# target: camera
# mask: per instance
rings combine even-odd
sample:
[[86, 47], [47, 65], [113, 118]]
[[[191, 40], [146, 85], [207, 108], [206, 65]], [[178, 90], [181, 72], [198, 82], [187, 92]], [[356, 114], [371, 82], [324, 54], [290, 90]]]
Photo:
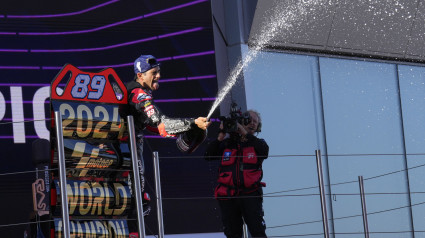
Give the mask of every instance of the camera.
[[242, 113], [241, 110], [235, 102], [232, 102], [230, 110], [229, 117], [220, 116], [219, 118], [222, 123], [223, 121], [223, 132], [226, 133], [232, 134], [233, 133], [237, 133], [238, 129], [237, 124], [238, 123], [242, 125], [247, 125], [251, 122], [251, 118], [249, 113]]

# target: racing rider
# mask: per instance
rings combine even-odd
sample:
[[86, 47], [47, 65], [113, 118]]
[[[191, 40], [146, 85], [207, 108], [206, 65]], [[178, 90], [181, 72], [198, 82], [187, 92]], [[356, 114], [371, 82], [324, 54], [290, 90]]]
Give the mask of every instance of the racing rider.
[[[197, 119], [185, 118], [170, 118], [161, 113], [160, 111], [154, 103], [152, 92], [159, 89], [160, 69], [160, 64], [154, 56], [150, 55], [142, 55], [134, 61], [134, 65], [135, 79], [127, 84], [128, 100], [129, 105], [127, 114], [133, 115], [135, 124], [136, 140], [139, 166], [141, 178], [141, 190], [144, 191], [144, 172], [143, 149], [143, 130], [147, 129], [160, 135], [163, 137], [173, 137], [177, 134], [185, 132], [194, 127], [198, 127], [204, 130], [209, 126], [211, 122], [207, 122], [207, 118], [203, 117], [198, 117]], [[147, 196], [144, 192], [143, 197]]]

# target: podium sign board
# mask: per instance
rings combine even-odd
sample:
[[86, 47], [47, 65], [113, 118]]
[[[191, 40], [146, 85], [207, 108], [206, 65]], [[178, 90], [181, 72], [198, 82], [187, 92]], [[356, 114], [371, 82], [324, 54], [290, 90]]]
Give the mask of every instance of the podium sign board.
[[[60, 112], [62, 121], [67, 187], [70, 221], [70, 229], [71, 237], [90, 237], [94, 236], [111, 237], [129, 237], [131, 231], [129, 228], [128, 219], [134, 209], [134, 197], [130, 178], [131, 160], [126, 123], [120, 115], [121, 107], [127, 106], [127, 90], [113, 69], [109, 68], [96, 73], [83, 71], [67, 63], [51, 83], [51, 113]], [[52, 150], [51, 163], [50, 214], [50, 220], [55, 221], [50, 224], [50, 237], [63, 237], [62, 230], [60, 190], [57, 149], [55, 130], [55, 122], [52, 118], [50, 143]]]

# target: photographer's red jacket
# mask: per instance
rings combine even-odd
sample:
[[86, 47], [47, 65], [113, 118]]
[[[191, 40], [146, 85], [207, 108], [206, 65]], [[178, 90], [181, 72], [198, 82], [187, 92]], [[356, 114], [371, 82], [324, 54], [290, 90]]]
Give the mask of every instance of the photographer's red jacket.
[[262, 181], [263, 174], [262, 165], [263, 161], [268, 157], [269, 148], [265, 140], [257, 138], [256, 136], [248, 134], [244, 140], [238, 137], [231, 137], [221, 141], [216, 140], [210, 143], [205, 153], [205, 159], [209, 160], [220, 159], [219, 175], [217, 180], [218, 184], [215, 190], [215, 194], [216, 198], [225, 199], [226, 197], [230, 197], [247, 194], [260, 190], [266, 185]]

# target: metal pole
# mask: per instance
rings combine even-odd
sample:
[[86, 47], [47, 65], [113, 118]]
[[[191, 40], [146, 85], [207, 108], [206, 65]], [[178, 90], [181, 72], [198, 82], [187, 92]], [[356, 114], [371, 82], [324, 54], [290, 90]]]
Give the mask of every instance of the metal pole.
[[325, 189], [323, 182], [323, 174], [322, 165], [321, 154], [320, 150], [316, 150], [316, 158], [318, 175], [320, 194], [321, 205], [322, 211], [322, 218], [323, 222], [324, 236], [325, 238], [329, 238], [329, 232], [327, 214], [326, 204]]
[[246, 223], [244, 223], [243, 226], [243, 238], [249, 238], [248, 231]]
[[145, 238], [146, 236], [144, 222], [143, 210], [142, 199], [139, 170], [138, 163], [136, 143], [136, 139], [133, 116], [129, 115], [128, 117], [127, 115], [127, 120], [129, 132], [130, 145], [132, 162], [134, 182], [134, 187], [136, 198], [136, 205], [138, 221], [138, 227], [139, 237], [141, 238]]
[[56, 132], [57, 148], [58, 158], [60, 183], [61, 201], [62, 206], [61, 206], [63, 229], [64, 238], [70, 238], [70, 231], [68, 203], [67, 185], [66, 180], [65, 154], [64, 153], [63, 130], [61, 113], [59, 111], [55, 111]]
[[368, 222], [367, 218], [367, 214], [365, 198], [364, 189], [363, 176], [358, 176], [360, 192], [361, 202], [362, 210], [363, 222], [364, 228], [365, 238], [369, 238]]
[[154, 169], [155, 183], [156, 195], [157, 209], [158, 229], [158, 234], [159, 238], [164, 238], [164, 228], [163, 219], [162, 200], [161, 187], [160, 174], [159, 159], [158, 152], [154, 150], [153, 155]]

